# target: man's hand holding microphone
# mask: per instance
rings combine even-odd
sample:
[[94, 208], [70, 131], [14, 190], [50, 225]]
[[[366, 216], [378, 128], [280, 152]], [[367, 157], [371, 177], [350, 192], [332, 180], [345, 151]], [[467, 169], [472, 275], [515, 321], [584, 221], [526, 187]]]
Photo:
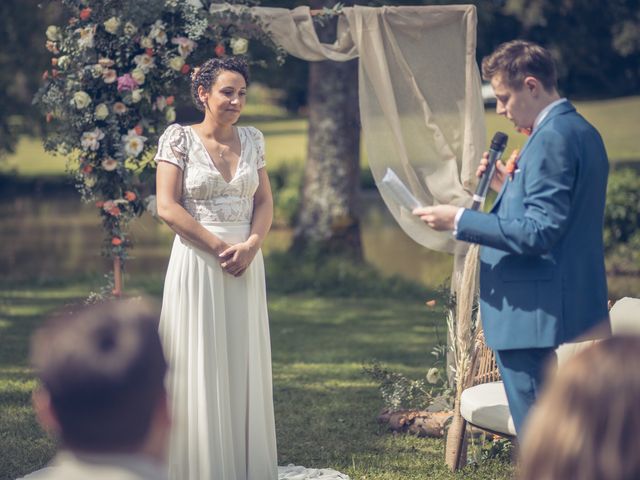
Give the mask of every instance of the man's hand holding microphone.
[[[485, 199], [489, 187], [495, 191], [500, 191], [507, 175], [507, 167], [500, 159], [506, 147], [508, 136], [502, 132], [496, 132], [492, 140], [489, 151], [485, 152], [475, 173], [480, 179], [476, 192], [473, 197], [474, 201], [471, 208], [477, 210]], [[438, 231], [455, 230], [457, 221], [463, 212], [464, 208], [451, 205], [435, 205], [437, 206], [420, 207], [413, 210], [413, 214], [420, 217], [428, 226]]]

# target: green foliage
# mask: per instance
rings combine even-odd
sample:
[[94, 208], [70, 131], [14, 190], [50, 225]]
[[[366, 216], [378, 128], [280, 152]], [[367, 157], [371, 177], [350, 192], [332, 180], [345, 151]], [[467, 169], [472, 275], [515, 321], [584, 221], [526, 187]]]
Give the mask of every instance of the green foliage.
[[303, 168], [302, 162], [291, 163], [287, 162], [278, 165], [269, 171], [270, 182], [272, 189], [274, 205], [274, 218], [276, 222], [285, 226], [292, 226], [299, 206], [300, 189], [302, 184]]
[[50, 64], [42, 36], [47, 24], [58, 19], [60, 12], [60, 6], [39, 0], [3, 0], [0, 4], [0, 44], [2, 48], [0, 52], [0, 161], [5, 155], [14, 151], [19, 135], [39, 133], [42, 123], [37, 112], [31, 108], [31, 101], [41, 82], [41, 74]]
[[418, 409], [423, 410], [429, 408], [437, 401], [438, 409], [447, 408], [452, 408], [453, 403], [452, 392], [441, 370], [443, 366], [430, 368], [424, 378], [416, 379], [411, 379], [401, 373], [390, 370], [379, 362], [363, 365], [363, 373], [379, 384], [379, 388], [386, 410], [395, 411], [406, 409]]
[[340, 255], [317, 254], [310, 249], [302, 254], [296, 255], [286, 252], [274, 252], [269, 256], [267, 274], [267, 282], [269, 290], [281, 293], [312, 292], [319, 295], [342, 297], [360, 297], [364, 298], [387, 297], [421, 299], [426, 293], [423, 286], [397, 276], [385, 277], [371, 265], [356, 261], [349, 257]]
[[638, 241], [633, 238], [640, 233], [640, 176], [635, 170], [628, 168], [614, 170], [609, 174], [605, 212], [604, 232], [605, 248], [609, 251], [618, 245]]

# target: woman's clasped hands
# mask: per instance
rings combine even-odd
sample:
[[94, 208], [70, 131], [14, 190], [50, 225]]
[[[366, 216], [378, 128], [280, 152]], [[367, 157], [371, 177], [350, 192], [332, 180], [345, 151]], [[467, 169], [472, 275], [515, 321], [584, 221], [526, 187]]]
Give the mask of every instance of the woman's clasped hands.
[[248, 241], [247, 241], [231, 245], [218, 255], [222, 267], [224, 271], [236, 277], [238, 277], [242, 275], [251, 263], [259, 249], [259, 248]]

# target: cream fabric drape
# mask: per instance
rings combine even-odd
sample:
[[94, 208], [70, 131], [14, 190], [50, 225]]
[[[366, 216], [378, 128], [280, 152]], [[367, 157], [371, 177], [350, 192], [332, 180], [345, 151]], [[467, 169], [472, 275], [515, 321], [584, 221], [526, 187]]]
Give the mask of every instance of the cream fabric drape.
[[[369, 165], [387, 206], [403, 230], [418, 243], [430, 249], [454, 253], [466, 252], [466, 245], [455, 241], [450, 232], [435, 232], [399, 205], [380, 183], [387, 168], [392, 168], [424, 205], [445, 204], [469, 206], [475, 183], [474, 173], [484, 147], [485, 131], [479, 72], [475, 60], [476, 38], [476, 8], [470, 4], [457, 6], [359, 7], [344, 8], [339, 20], [337, 38], [333, 44], [323, 44], [318, 40], [308, 6], [292, 10], [276, 8], [253, 7], [250, 12], [259, 17], [276, 42], [292, 55], [311, 61], [329, 60], [345, 61], [359, 56], [359, 96], [361, 120]], [[247, 8], [222, 6], [218, 8]]]

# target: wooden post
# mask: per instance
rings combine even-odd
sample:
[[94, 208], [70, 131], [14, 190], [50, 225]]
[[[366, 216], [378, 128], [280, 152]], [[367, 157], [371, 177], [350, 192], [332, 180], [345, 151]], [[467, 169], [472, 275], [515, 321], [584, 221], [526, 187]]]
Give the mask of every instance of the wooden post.
[[117, 254], [114, 258], [113, 268], [114, 276], [114, 287], [111, 293], [116, 297], [120, 297], [122, 294], [122, 282], [121, 259]]

